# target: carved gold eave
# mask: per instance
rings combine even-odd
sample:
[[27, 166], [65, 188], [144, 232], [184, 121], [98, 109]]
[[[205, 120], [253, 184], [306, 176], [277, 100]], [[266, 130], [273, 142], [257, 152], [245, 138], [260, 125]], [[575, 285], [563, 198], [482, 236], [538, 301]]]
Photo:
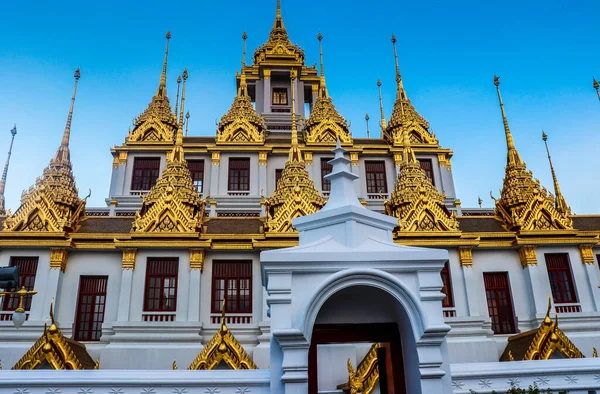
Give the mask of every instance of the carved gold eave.
[[462, 267], [472, 267], [473, 265], [472, 247], [459, 247], [458, 249], [459, 253], [459, 257], [460, 263]]
[[125, 270], [134, 270], [136, 261], [137, 249], [135, 248], [125, 248], [124, 250], [123, 248], [122, 265], [122, 269]]
[[212, 152], [212, 164], [215, 165], [219, 165], [220, 163], [220, 153], [222, 152]]
[[579, 248], [582, 261], [585, 264], [589, 264], [593, 265], [594, 263], [594, 259], [593, 246], [591, 245], [580, 245]]
[[204, 266], [205, 250], [200, 248], [193, 248], [189, 250], [190, 254], [190, 270], [200, 270], [202, 273]]
[[521, 262], [522, 267], [525, 268], [528, 266], [534, 266], [538, 264], [537, 259], [536, 246], [529, 245], [525, 245], [518, 248], [519, 253], [519, 257]]
[[63, 273], [66, 269], [68, 257], [68, 251], [64, 248], [50, 248], [50, 269], [60, 269]]

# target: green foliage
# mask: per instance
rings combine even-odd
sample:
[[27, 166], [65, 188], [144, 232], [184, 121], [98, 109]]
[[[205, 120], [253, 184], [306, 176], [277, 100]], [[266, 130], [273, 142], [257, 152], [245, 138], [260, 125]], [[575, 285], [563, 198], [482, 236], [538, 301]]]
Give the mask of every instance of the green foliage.
[[[511, 387], [507, 392], [506, 390], [506, 394], [553, 394], [553, 392], [549, 389], [539, 389], [535, 383], [533, 386], [530, 386], [526, 389], [514, 387]], [[471, 394], [476, 394], [478, 393], [473, 390], [469, 390]], [[500, 394], [497, 392], [492, 390], [492, 394]], [[560, 394], [567, 394], [566, 390], [563, 392], [558, 393]]]

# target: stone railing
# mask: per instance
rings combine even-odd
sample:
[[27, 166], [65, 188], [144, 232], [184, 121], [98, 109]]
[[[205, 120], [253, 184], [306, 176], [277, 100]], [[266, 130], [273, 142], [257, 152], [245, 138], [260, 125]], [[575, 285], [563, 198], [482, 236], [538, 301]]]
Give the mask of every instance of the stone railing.
[[0, 393], [44, 394], [49, 393], [72, 394], [140, 394], [190, 394], [194, 393], [223, 394], [270, 394], [270, 370], [243, 370], [239, 371], [225, 370], [201, 371], [173, 370], [108, 370], [66, 371], [45, 370], [23, 371], [11, 371], [5, 370], [0, 372]]
[[525, 388], [535, 384], [541, 389], [550, 389], [554, 393], [567, 392], [571, 394], [586, 394], [600, 392], [600, 360], [596, 358], [587, 358], [583, 359], [564, 359], [506, 362], [451, 364], [451, 368], [453, 392], [457, 394], [469, 394], [472, 390], [479, 394], [489, 394], [493, 391], [504, 394], [511, 386]]

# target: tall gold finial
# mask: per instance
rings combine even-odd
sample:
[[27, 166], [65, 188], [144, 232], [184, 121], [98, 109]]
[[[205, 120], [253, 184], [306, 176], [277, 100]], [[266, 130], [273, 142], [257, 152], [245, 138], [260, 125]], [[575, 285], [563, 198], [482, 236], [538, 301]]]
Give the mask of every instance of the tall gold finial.
[[185, 117], [186, 118], [185, 125], [186, 127], [185, 134], [186, 138], [188, 136], [188, 132], [189, 122], [190, 115], [189, 111], [187, 111]]
[[243, 42], [243, 52], [241, 65], [240, 86], [238, 92], [238, 96], [247, 96], [248, 94], [247, 84], [246, 77], [244, 70], [245, 66], [246, 48], [246, 45], [247, 33], [243, 32], [242, 36]]
[[369, 113], [366, 113], [365, 118], [366, 124], [367, 138], [370, 138], [370, 134], [369, 123], [370, 118], [368, 114]]
[[281, 4], [280, 0], [277, 0], [276, 3], [276, 17], [277, 19], [281, 19]]
[[75, 81], [74, 85], [74, 89], [68, 116], [60, 147], [58, 149], [54, 159], [56, 161], [70, 161], [69, 143], [70, 139], [71, 126], [73, 111], [76, 95], [78, 83], [80, 76], [80, 70], [81, 69], [77, 68], [74, 74]]
[[392, 34], [392, 38], [391, 39], [393, 46], [395, 62], [396, 81], [397, 85], [397, 95], [396, 99], [406, 99], [405, 94], [401, 77], [398, 60], [396, 44], [397, 40], [395, 36], [395, 35]]
[[594, 78], [593, 79], [593, 86], [597, 93], [599, 99], [600, 101], [600, 89], [599, 91], [600, 86], [599, 82]]
[[380, 79], [378, 79], [377, 83], [379, 96], [380, 110], [381, 118], [380, 123], [382, 134], [386, 127], [386, 122], [384, 112], [382, 97], [382, 93], [381, 88], [382, 84]]
[[506, 139], [508, 151], [507, 156], [507, 165], [512, 165], [523, 164], [519, 155], [516, 150], [511, 132], [508, 123], [503, 103], [499, 86], [500, 85], [500, 81], [498, 76], [494, 75], [494, 83], [496, 87], [502, 116]]
[[163, 67], [161, 75], [159, 87], [158, 87], [156, 95], [158, 97], [166, 97], [166, 75], [167, 69], [168, 51], [169, 41], [171, 37], [171, 34], [169, 30], [166, 34], [166, 47], [164, 60]]
[[176, 99], [175, 116], [179, 115], [178, 114], [179, 96], [180, 90], [180, 85], [182, 80], [181, 76], [178, 76], [177, 81], [177, 94]]
[[188, 76], [187, 68], [183, 70], [182, 76], [183, 82], [181, 96], [181, 103], [179, 117], [179, 122], [175, 140], [175, 145], [171, 154], [170, 158], [172, 161], [183, 162], [184, 160], [183, 145], [183, 135], [184, 113], [185, 94], [186, 88], [186, 83]]
[[244, 67], [246, 63], [246, 45], [247, 33], [244, 31], [242, 35], [243, 43], [242, 65], [242, 68], [241, 72], [243, 73], [244, 71]]
[[17, 134], [16, 123], [11, 130], [11, 135], [12, 135], [7, 157], [7, 158], [0, 182], [0, 216], [6, 215], [5, 198], [4, 194], [7, 176], [12, 149], [15, 135]]
[[327, 97], [328, 93], [326, 87], [325, 75], [323, 59], [323, 50], [322, 41], [323, 37], [321, 33], [318, 33], [318, 34], [317, 38], [319, 42], [320, 56], [320, 88], [319, 95], [322, 97]]
[[559, 184], [556, 176], [548, 146], [547, 140], [548, 136], [543, 130], [542, 133], [542, 138], [545, 144], [546, 149], [550, 166], [551, 172], [553, 178], [555, 193], [555, 209], [562, 214], [570, 214], [570, 209], [567, 204], [561, 192]]
[[302, 157], [298, 145], [298, 136], [296, 116], [296, 101], [295, 99], [296, 89], [295, 85], [297, 76], [297, 70], [293, 69], [290, 71], [291, 83], [292, 109], [291, 110], [292, 121], [291, 140], [291, 147], [289, 155], [289, 160], [294, 161], [302, 161]]

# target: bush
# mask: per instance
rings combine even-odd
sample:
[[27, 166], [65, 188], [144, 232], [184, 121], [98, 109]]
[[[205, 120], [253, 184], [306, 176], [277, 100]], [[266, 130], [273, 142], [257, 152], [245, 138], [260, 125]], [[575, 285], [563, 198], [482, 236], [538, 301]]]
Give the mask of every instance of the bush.
[[[507, 391], [506, 390], [506, 394], [553, 394], [552, 390], [547, 389], [543, 390], [544, 389], [539, 389], [535, 383], [533, 386], [529, 386], [529, 388], [525, 389], [522, 388], [512, 387]], [[471, 394], [476, 394], [478, 393], [472, 390], [471, 389]], [[566, 393], [568, 392], [564, 391], [559, 393], [560, 394], [568, 394]], [[500, 394], [495, 391], [492, 391], [492, 394]]]

